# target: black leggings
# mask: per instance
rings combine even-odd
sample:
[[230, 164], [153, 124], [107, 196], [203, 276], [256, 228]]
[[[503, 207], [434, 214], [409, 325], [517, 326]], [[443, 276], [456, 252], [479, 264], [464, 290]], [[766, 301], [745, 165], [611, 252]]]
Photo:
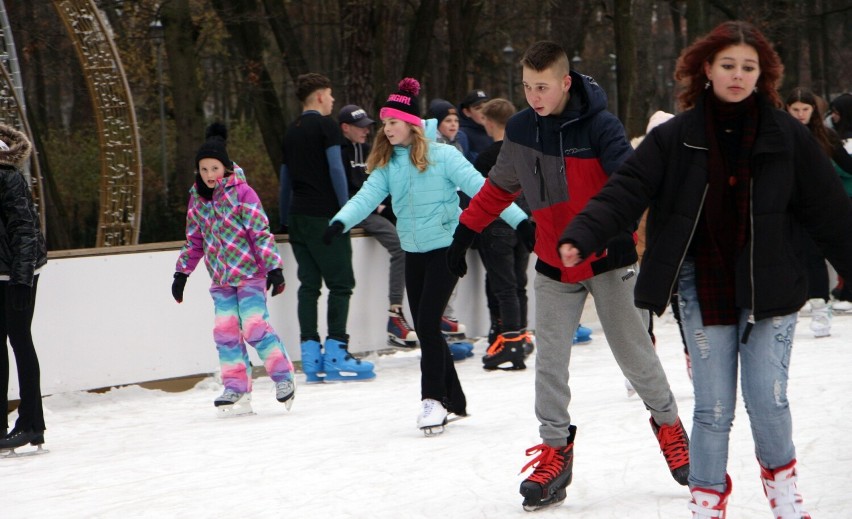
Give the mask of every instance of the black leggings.
[[42, 431], [46, 429], [44, 419], [40, 386], [40, 368], [31, 333], [31, 326], [39, 276], [35, 275], [33, 280], [31, 305], [24, 311], [15, 311], [7, 303], [7, 282], [0, 283], [0, 335], [3, 345], [0, 355], [0, 396], [2, 403], [2, 413], [0, 413], [0, 433], [8, 428], [8, 407], [9, 359], [6, 344], [8, 339], [15, 356], [20, 390], [20, 403], [18, 409], [19, 416], [16, 425], [16, 429]]
[[448, 269], [446, 255], [446, 247], [423, 253], [406, 253], [405, 273], [406, 289], [415, 329], [421, 346], [421, 399], [429, 398], [443, 402], [448, 411], [461, 415], [466, 414], [466, 399], [456, 372], [451, 354], [440, 328], [441, 320], [445, 307], [458, 280]]

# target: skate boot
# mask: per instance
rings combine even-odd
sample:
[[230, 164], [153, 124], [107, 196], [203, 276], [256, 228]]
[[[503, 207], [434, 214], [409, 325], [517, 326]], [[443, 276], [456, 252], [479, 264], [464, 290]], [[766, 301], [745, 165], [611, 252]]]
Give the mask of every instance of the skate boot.
[[[519, 332], [506, 332], [499, 335], [496, 341], [490, 345], [485, 355], [482, 359], [484, 369], [489, 370], [501, 369], [506, 370], [521, 370], [526, 368], [524, 361], [524, 346], [526, 339], [526, 334]], [[511, 363], [511, 367], [500, 367], [506, 363]]]
[[441, 329], [442, 333], [449, 335], [457, 339], [461, 339], [465, 338], [466, 327], [456, 319], [448, 316], [443, 316], [441, 322]]
[[489, 345], [494, 343], [499, 335], [502, 333], [502, 321], [499, 317], [491, 316], [491, 323], [488, 335], [488, 343]]
[[679, 417], [673, 425], [666, 425], [658, 426], [652, 417], [650, 423], [657, 439], [673, 478], [681, 485], [687, 485], [689, 473], [689, 439], [685, 431]]
[[275, 383], [276, 400], [285, 404], [285, 408], [289, 411], [291, 408], [295, 397], [296, 385], [295, 379], [291, 377]]
[[687, 507], [692, 511], [692, 519], [724, 519], [726, 516], [726, 510], [732, 487], [732, 483], [730, 477], [726, 475], [726, 489], [724, 493], [720, 493], [714, 490], [696, 487], [691, 490], [692, 500]]
[[325, 345], [325, 356], [323, 364], [325, 373], [325, 382], [361, 381], [374, 379], [375, 376], [373, 363], [366, 361], [362, 361], [349, 353], [347, 344], [331, 338], [327, 338]]
[[530, 456], [538, 452], [538, 456], [523, 467], [521, 473], [534, 466], [534, 472], [520, 485], [520, 494], [524, 497], [523, 508], [527, 511], [534, 511], [561, 504], [566, 497], [566, 487], [571, 484], [573, 463], [573, 444], [576, 432], [576, 426], [571, 425], [566, 447], [554, 447], [544, 444], [540, 444], [526, 450], [526, 455]]
[[810, 515], [803, 509], [803, 501], [801, 496], [797, 491], [796, 459], [784, 466], [773, 470], [761, 466], [761, 477], [764, 490], [769, 502], [774, 517], [778, 519], [811, 519]]
[[534, 335], [530, 332], [525, 330], [521, 330], [521, 333], [525, 334], [525, 339], [523, 345], [524, 354], [525, 358], [532, 354], [535, 349], [535, 339]]
[[254, 414], [251, 405], [251, 393], [242, 393], [226, 388], [222, 394], [214, 400], [214, 405], [220, 418], [233, 417], [237, 416]]
[[416, 348], [418, 342], [418, 338], [416, 333], [412, 327], [407, 323], [401, 308], [395, 307], [389, 311], [388, 325], [387, 323], [388, 343], [391, 345], [408, 349]]
[[447, 423], [447, 411], [441, 402], [436, 400], [427, 398], [422, 400], [422, 408], [417, 420], [417, 425], [423, 432], [426, 437], [435, 436], [444, 433], [444, 427]]
[[325, 376], [324, 367], [324, 359], [325, 355], [321, 352], [322, 346], [317, 340], [306, 340], [301, 343], [301, 355], [302, 369], [306, 376], [306, 383], [310, 384], [323, 382]]
[[809, 327], [813, 332], [815, 338], [820, 338], [830, 336], [832, 312], [830, 306], [821, 298], [814, 298], [809, 301], [811, 305], [811, 321]]
[[474, 345], [463, 337], [447, 335], [448, 334], [442, 334], [447, 344], [454, 362], [462, 361], [474, 355], [473, 351]]
[[[0, 439], [0, 457], [13, 457], [26, 456], [47, 453], [48, 451], [43, 449], [44, 439], [44, 435], [43, 431], [35, 431], [31, 429], [25, 430], [15, 427], [11, 432]], [[18, 452], [15, 450], [28, 445], [38, 448], [34, 451]]]
[[586, 327], [581, 324], [579, 324], [577, 329], [574, 334], [573, 339], [573, 344], [586, 344], [591, 341], [591, 337], [592, 331], [590, 328]]

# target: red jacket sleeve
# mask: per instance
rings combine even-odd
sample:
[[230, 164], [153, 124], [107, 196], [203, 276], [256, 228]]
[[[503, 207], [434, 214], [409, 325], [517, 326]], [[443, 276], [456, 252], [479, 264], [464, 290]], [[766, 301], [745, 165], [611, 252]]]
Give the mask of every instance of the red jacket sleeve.
[[460, 222], [469, 228], [479, 233], [489, 224], [499, 217], [500, 213], [505, 209], [513, 202], [517, 195], [516, 193], [510, 193], [498, 187], [487, 178], [479, 192], [473, 197], [467, 209], [464, 210], [460, 218]]

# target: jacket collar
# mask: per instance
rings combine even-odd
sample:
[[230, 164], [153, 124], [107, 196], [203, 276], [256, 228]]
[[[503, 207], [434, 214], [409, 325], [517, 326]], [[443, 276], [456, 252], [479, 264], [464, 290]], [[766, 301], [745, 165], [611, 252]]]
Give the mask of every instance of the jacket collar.
[[[778, 111], [769, 104], [764, 96], [758, 95], [758, 106], [760, 119], [757, 134], [753, 151], [753, 155], [768, 153], [776, 153], [783, 152], [785, 147], [782, 130], [778, 122]], [[684, 131], [683, 144], [688, 147], [707, 150], [709, 146], [705, 131], [705, 121], [704, 110], [705, 96], [701, 96], [697, 101], [695, 106], [684, 114]]]

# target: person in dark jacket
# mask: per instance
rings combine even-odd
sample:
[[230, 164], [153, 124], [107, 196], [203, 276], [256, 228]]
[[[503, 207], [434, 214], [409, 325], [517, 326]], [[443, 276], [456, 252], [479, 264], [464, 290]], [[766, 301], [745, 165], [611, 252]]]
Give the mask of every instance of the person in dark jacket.
[[459, 134], [464, 135], [458, 139], [465, 147], [464, 152], [465, 156], [471, 163], [475, 162], [479, 154], [492, 144], [493, 140], [487, 133], [484, 127], [484, 118], [482, 114], [482, 108], [485, 102], [490, 101], [490, 97], [483, 89], [475, 89], [468, 93], [459, 105]]
[[[0, 452], [30, 444], [41, 449], [44, 439], [45, 424], [40, 385], [40, 367], [31, 332], [39, 275], [47, 260], [45, 240], [40, 230], [39, 217], [34, 205], [28, 182], [21, 170], [31, 154], [31, 145], [25, 134], [0, 123], [0, 335], [2, 342], [0, 357], [0, 433]], [[15, 355], [20, 391], [20, 400], [15, 427], [8, 434], [8, 400], [9, 360], [6, 346], [7, 338]]]
[[632, 152], [621, 122], [607, 110], [606, 94], [593, 79], [570, 70], [566, 52], [555, 42], [544, 41], [533, 44], [522, 58], [524, 90], [529, 107], [509, 118], [500, 153], [485, 182], [462, 215], [446, 257], [451, 271], [461, 276], [466, 270], [465, 253], [475, 237], [522, 191], [536, 223], [535, 264], [536, 330], [537, 346], [535, 411], [542, 443], [527, 450], [527, 454], [541, 453], [523, 469], [534, 465], [535, 471], [520, 485], [526, 511], [561, 504], [572, 477], [573, 443], [576, 431], [568, 411], [571, 395], [568, 382], [571, 346], [588, 294], [593, 295], [596, 310], [617, 363], [651, 413], [651, 425], [674, 479], [685, 486], [689, 468], [688, 442], [669, 383], [648, 334], [648, 312], [639, 312], [631, 300], [637, 270], [634, 232], [638, 214], [632, 227], [626, 226], [578, 267], [564, 267], [557, 251], [557, 241], [566, 226]]
[[692, 361], [695, 402], [691, 439], [689, 483], [693, 497], [689, 507], [696, 518], [724, 516], [732, 484], [726, 472], [729, 437], [736, 404], [738, 366], [764, 488], [775, 517], [808, 518], [796, 489], [796, 452], [792, 437], [792, 422], [786, 390], [797, 312], [808, 298], [808, 281], [797, 237], [803, 226], [842, 276], [852, 276], [852, 207], [829, 160], [807, 128], [784, 111], [776, 89], [784, 66], [766, 39], [751, 23], [726, 21], [681, 53], [675, 75], [684, 88], [679, 101], [685, 111], [652, 131], [635, 152], [567, 228], [558, 241], [563, 264], [570, 267], [605, 246], [607, 239], [628, 227], [649, 207], [646, 248], [635, 291], [636, 306], [662, 313], [673, 291], [677, 291], [686, 339]]

